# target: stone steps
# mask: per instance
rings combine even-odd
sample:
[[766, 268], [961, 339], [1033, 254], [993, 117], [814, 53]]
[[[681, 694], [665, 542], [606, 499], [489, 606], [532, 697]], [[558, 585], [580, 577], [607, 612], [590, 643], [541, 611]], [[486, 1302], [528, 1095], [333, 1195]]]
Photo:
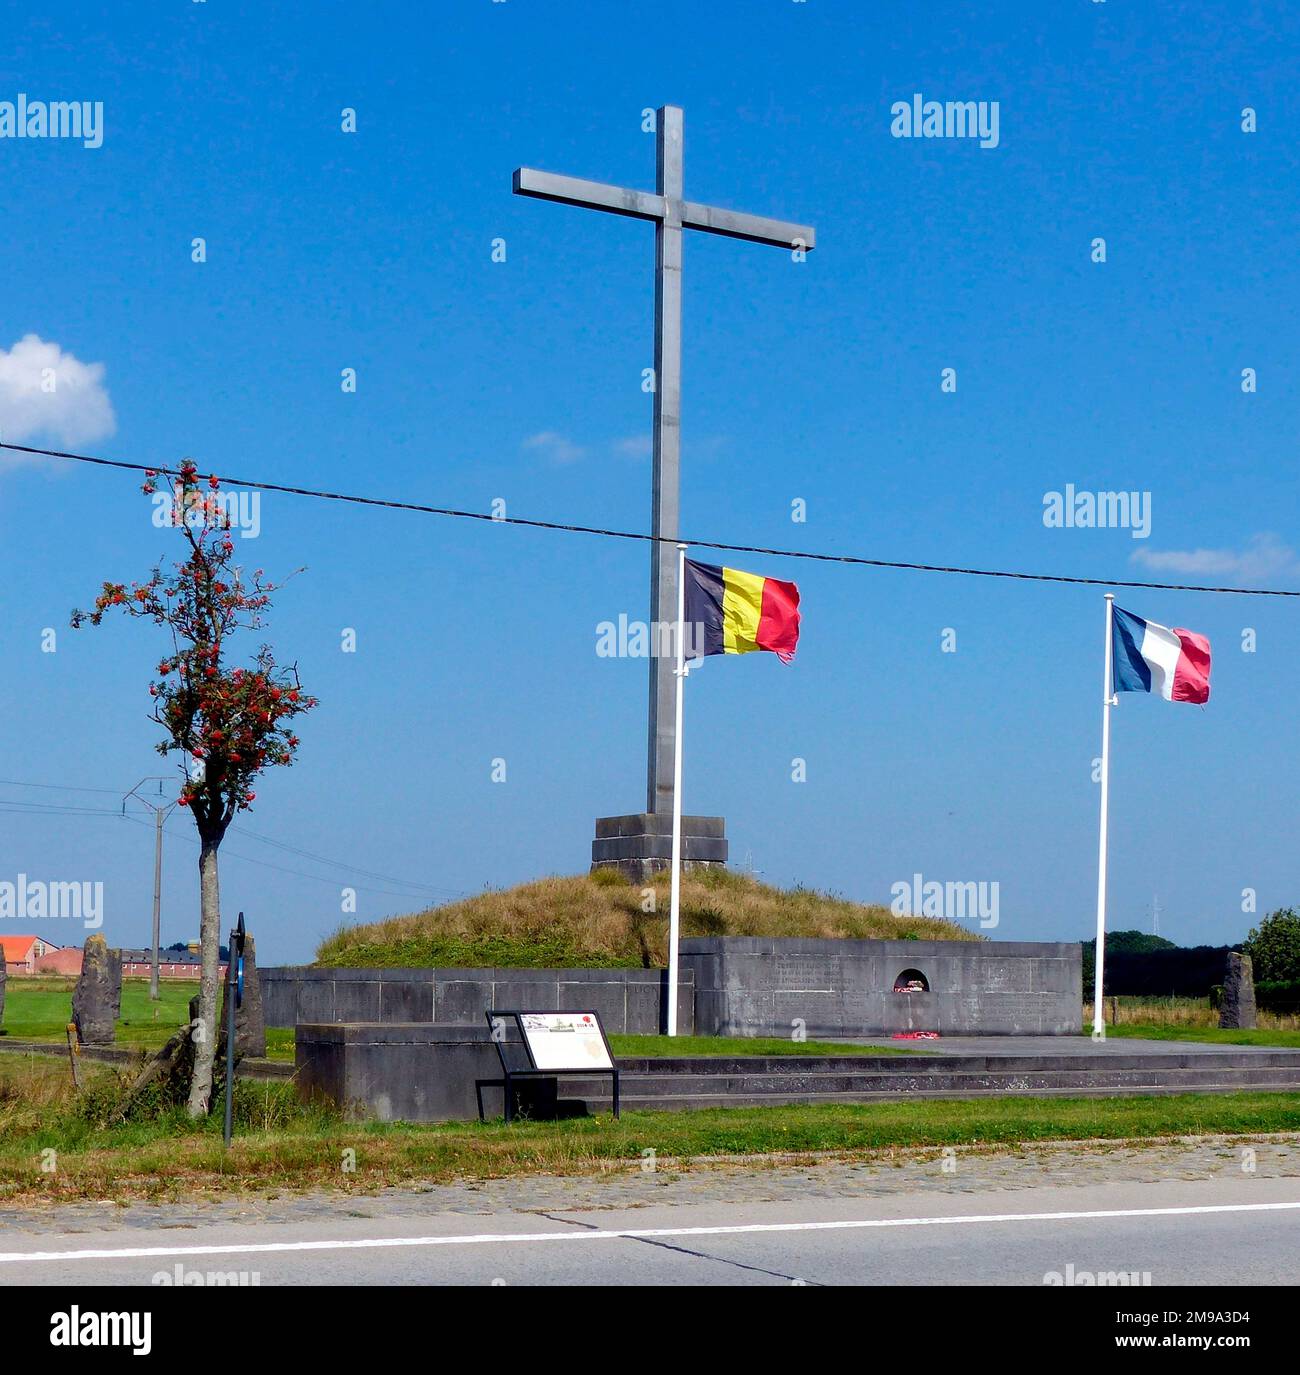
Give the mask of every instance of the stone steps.
[[[782, 1095], [696, 1095], [647, 1097], [622, 1094], [621, 1109], [627, 1111], [667, 1111], [701, 1109], [829, 1104], [866, 1104], [895, 1101], [900, 1098], [966, 1101], [1008, 1096], [1006, 1089], [986, 1090], [931, 1090], [905, 1095], [893, 1092], [805, 1093]], [[1191, 1092], [1220, 1094], [1243, 1091], [1242, 1086], [1233, 1084], [1205, 1084], [1193, 1088], [1150, 1085], [1124, 1088], [1070, 1087], [1017, 1092], [1012, 1096], [1038, 1098], [1106, 1098], [1177, 1095]], [[1252, 1084], [1249, 1089], [1259, 1092], [1300, 1092], [1300, 1084], [1292, 1083]], [[608, 1095], [583, 1099], [591, 1112], [609, 1113], [611, 1105]]]
[[[1011, 1095], [1051, 1097], [1124, 1096], [1195, 1092], [1300, 1091], [1300, 1051], [1233, 1051], [1192, 1053], [1018, 1056], [685, 1057], [662, 1060], [638, 1058], [621, 1061], [621, 1103], [630, 1110], [888, 1101], [899, 1097], [961, 1099]], [[560, 1099], [585, 1102], [591, 1112], [609, 1110], [608, 1080], [565, 1076], [560, 1082]]]
[[1300, 1050], [1284, 1048], [1238, 1050], [1230, 1047], [1219, 1050], [1179, 1053], [1106, 1053], [1104, 1057], [1090, 1053], [957, 1055], [951, 1054], [870, 1055], [850, 1056], [621, 1057], [617, 1062], [625, 1074], [715, 1075], [721, 1073], [780, 1073], [875, 1072], [924, 1074], [978, 1068], [992, 1073], [1044, 1069], [1091, 1071], [1100, 1067], [1120, 1069], [1155, 1065], [1173, 1068], [1250, 1068], [1267, 1065], [1300, 1070]]
[[[1155, 1084], [1192, 1089], [1209, 1082], [1248, 1087], [1257, 1083], [1290, 1083], [1300, 1090], [1300, 1068], [1288, 1076], [1275, 1068], [1263, 1067], [1220, 1073], [1205, 1073], [1194, 1070], [1100, 1070], [1071, 1072], [1040, 1070], [1001, 1074], [982, 1071], [962, 1071], [925, 1075], [851, 1074], [674, 1076], [670, 1075], [624, 1075], [622, 1081], [626, 1092], [648, 1097], [702, 1093], [776, 1095], [807, 1092], [828, 1093], [871, 1092], [913, 1094], [936, 1090], [976, 1090], [1020, 1093], [1043, 1089], [1064, 1089], [1070, 1087], [1122, 1088]], [[572, 1084], [566, 1079], [565, 1092], [600, 1094], [603, 1086], [595, 1080], [575, 1080]]]

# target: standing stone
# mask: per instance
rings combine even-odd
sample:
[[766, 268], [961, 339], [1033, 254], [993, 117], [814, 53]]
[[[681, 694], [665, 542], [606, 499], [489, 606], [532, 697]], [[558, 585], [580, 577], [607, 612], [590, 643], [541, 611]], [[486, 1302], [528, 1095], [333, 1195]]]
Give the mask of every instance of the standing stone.
[[[236, 1062], [245, 1057], [264, 1057], [266, 1053], [266, 1026], [255, 953], [255, 941], [251, 934], [246, 936], [244, 952], [244, 987], [242, 1003], [236, 1010]], [[227, 997], [228, 983], [223, 980], [223, 994], [221, 1004], [219, 1030], [219, 1053], [224, 1055], [228, 1017]]]
[[2, 1034], [6, 979], [6, 961], [2, 945], [0, 947], [0, 1034]]
[[1227, 955], [1227, 971], [1223, 988], [1219, 1024], [1220, 1028], [1253, 1029], [1257, 1026], [1257, 1017], [1252, 962], [1249, 956], [1233, 951]]
[[96, 934], [87, 938], [84, 946], [82, 971], [73, 994], [72, 1015], [80, 1042], [85, 1045], [106, 1045], [114, 1043], [115, 1023], [119, 1014], [121, 993], [121, 952], [109, 949], [103, 936]]

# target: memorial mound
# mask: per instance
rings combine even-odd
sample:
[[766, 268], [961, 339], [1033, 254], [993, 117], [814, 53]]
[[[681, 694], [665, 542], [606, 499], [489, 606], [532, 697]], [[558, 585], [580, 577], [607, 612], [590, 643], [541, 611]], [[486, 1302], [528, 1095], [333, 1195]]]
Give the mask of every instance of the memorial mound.
[[[593, 874], [547, 878], [375, 923], [342, 929], [320, 944], [316, 963], [333, 967], [661, 968], [667, 964], [668, 875], [644, 886], [628, 884], [617, 872], [599, 871]], [[872, 939], [976, 940], [976, 933], [940, 919], [894, 915], [887, 907], [857, 903], [802, 887], [784, 890], [726, 870], [711, 869], [685, 873], [682, 884], [682, 936], [806, 937]], [[652, 890], [654, 911], [644, 911]]]

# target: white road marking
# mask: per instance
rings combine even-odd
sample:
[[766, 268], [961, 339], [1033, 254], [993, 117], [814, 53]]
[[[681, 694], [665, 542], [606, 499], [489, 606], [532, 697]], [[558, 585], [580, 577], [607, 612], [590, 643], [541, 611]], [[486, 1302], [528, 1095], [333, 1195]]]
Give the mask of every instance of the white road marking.
[[256, 1254], [432, 1246], [602, 1241], [887, 1228], [1226, 1214], [1300, 1209], [1300, 1201], [1132, 1209], [964, 1215], [809, 1222], [774, 1223], [598, 1231], [587, 1230], [535, 1233], [500, 1233], [216, 1245], [199, 1244], [176, 1247], [146, 1247], [0, 1253], [0, 1264], [20, 1264], [26, 1262], [157, 1258], [201, 1255]]

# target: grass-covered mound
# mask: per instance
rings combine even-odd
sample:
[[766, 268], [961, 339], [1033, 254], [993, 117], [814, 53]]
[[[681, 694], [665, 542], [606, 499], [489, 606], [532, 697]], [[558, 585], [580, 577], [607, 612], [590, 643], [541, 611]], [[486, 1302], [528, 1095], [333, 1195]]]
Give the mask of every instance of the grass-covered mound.
[[[670, 884], [666, 873], [654, 880], [654, 912], [646, 912], [645, 889], [608, 870], [586, 875], [552, 877], [371, 924], [342, 929], [321, 943], [317, 963], [329, 966], [468, 967], [665, 967]], [[804, 888], [782, 890], [725, 869], [688, 871], [682, 881], [682, 936], [736, 936], [977, 940], [972, 932], [938, 919], [894, 915], [887, 907], [860, 904]]]

